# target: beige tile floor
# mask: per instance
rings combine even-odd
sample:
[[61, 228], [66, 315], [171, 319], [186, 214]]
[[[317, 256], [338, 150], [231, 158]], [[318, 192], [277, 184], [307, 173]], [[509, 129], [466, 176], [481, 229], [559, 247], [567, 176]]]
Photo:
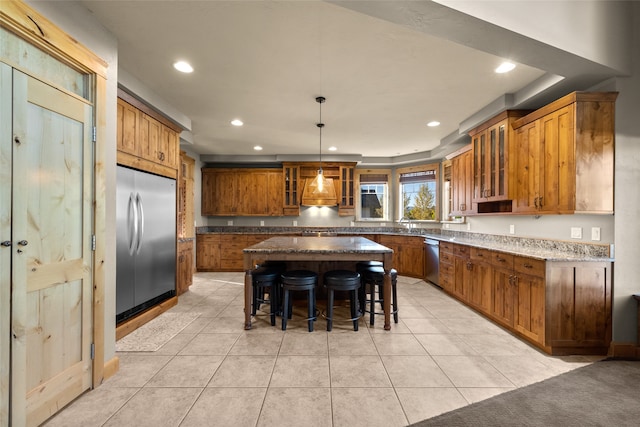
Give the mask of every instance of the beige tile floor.
[[[170, 311], [200, 313], [199, 317], [156, 352], [119, 352], [120, 371], [101, 386], [83, 395], [49, 421], [48, 426], [316, 426], [352, 427], [403, 426], [581, 367], [600, 359], [596, 357], [550, 357], [530, 346], [446, 295], [439, 288], [420, 280], [400, 276], [398, 280], [399, 322], [384, 332], [382, 316], [377, 316], [374, 328], [361, 318], [359, 332], [353, 332], [351, 321], [335, 318], [333, 332], [326, 332], [326, 322], [321, 317], [310, 334], [302, 317], [305, 307], [300, 307], [284, 331], [270, 325], [266, 305], [254, 320], [252, 331], [243, 331], [243, 273], [197, 273], [191, 288]], [[346, 303], [341, 302], [336, 312], [347, 314]]]

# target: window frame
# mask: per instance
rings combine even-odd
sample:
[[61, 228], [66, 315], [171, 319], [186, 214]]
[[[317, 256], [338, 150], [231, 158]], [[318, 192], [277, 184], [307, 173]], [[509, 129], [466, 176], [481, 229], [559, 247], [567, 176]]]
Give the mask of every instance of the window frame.
[[[370, 222], [385, 222], [392, 221], [392, 215], [393, 207], [391, 203], [393, 199], [392, 199], [391, 195], [393, 191], [392, 186], [392, 169], [356, 169], [355, 178], [355, 184], [357, 191], [356, 214], [355, 218], [357, 221]], [[362, 209], [361, 202], [362, 204], [361, 189], [361, 175], [387, 175], [386, 189], [386, 193], [384, 197], [384, 202], [386, 206], [383, 218], [362, 218]]]
[[441, 194], [441, 178], [440, 163], [428, 163], [418, 165], [400, 168], [396, 169], [395, 174], [394, 187], [397, 192], [396, 199], [395, 221], [398, 222], [404, 217], [402, 196], [403, 194], [401, 186], [400, 178], [402, 174], [427, 171], [433, 171], [435, 175], [435, 187], [434, 202], [435, 218], [431, 220], [411, 220], [411, 222], [428, 223], [440, 222]]

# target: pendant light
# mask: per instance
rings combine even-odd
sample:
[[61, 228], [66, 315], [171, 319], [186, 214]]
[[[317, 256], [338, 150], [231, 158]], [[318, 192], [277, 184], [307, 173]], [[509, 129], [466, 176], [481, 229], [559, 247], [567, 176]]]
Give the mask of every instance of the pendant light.
[[326, 99], [320, 96], [316, 98], [316, 102], [318, 102], [320, 107], [319, 122], [317, 125], [319, 129], [319, 160], [320, 164], [317, 175], [316, 179], [317, 183], [317, 187], [320, 192], [322, 192], [324, 187], [324, 178], [322, 166], [322, 128], [324, 127], [324, 123], [322, 123], [322, 103], [324, 103]]
[[309, 178], [306, 183], [303, 191], [302, 202], [301, 204], [305, 206], [333, 206], [337, 205], [337, 197], [335, 187], [332, 178], [325, 178], [322, 166], [322, 130], [324, 126], [322, 122], [322, 105], [326, 99], [321, 96], [314, 98], [320, 107], [320, 120], [316, 125], [319, 130], [319, 167], [317, 174], [313, 180]]

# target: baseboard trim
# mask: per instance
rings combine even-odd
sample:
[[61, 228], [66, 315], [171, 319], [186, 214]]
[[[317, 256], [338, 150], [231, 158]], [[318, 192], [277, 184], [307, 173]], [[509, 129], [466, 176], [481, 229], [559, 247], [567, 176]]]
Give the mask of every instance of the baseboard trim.
[[103, 375], [103, 381], [109, 378], [117, 373], [119, 369], [119, 357], [115, 356], [113, 358], [108, 361], [104, 364]]
[[136, 316], [124, 322], [116, 327], [116, 341], [122, 338], [169, 309], [177, 304], [178, 300], [178, 297], [173, 297], [157, 305], [152, 307]]
[[640, 360], [640, 346], [636, 346], [635, 343], [622, 343], [612, 342], [609, 347], [608, 357], [612, 358], [627, 359], [633, 359]]

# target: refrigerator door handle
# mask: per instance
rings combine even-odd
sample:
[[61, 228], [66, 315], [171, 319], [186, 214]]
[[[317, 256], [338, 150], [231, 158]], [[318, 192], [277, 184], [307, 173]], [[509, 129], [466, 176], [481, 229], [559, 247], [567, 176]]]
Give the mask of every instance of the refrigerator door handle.
[[128, 204], [127, 219], [127, 231], [128, 237], [129, 255], [133, 255], [135, 248], [137, 244], [138, 230], [138, 212], [136, 206], [136, 202], [134, 198], [133, 191], [129, 196]]
[[138, 236], [137, 243], [136, 254], [139, 254], [142, 247], [142, 244], [144, 232], [144, 221], [145, 223], [144, 217], [143, 202], [140, 193], [136, 193], [136, 204], [138, 208], [139, 215], [138, 220], [139, 227], [138, 228]]

